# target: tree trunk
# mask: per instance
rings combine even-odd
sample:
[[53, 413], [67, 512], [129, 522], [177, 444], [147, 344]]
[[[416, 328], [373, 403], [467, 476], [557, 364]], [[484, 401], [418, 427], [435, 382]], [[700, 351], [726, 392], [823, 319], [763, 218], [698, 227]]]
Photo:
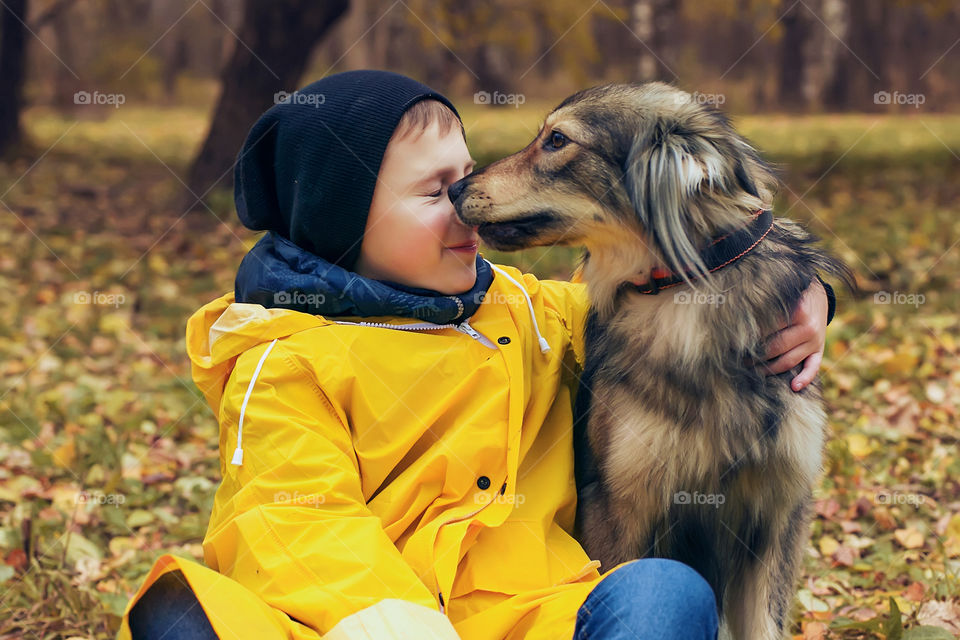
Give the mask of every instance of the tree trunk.
[[879, 91], [890, 91], [887, 47], [889, 43], [889, 24], [890, 12], [886, 3], [877, 3], [866, 0], [847, 0], [848, 37], [844, 40], [847, 45], [838, 55], [836, 72], [825, 96], [825, 102], [829, 108], [836, 110], [855, 109], [869, 111], [889, 109], [887, 105], [875, 101], [875, 94]]
[[234, 163], [248, 131], [257, 118], [274, 103], [274, 94], [280, 90], [292, 91], [306, 68], [314, 46], [329, 28], [348, 8], [349, 0], [329, 0], [325, 2], [314, 2], [310, 0], [247, 0], [237, 42], [232, 55], [221, 75], [221, 94], [214, 112], [207, 137], [189, 172], [188, 181], [188, 204], [193, 208], [215, 187], [227, 188], [232, 185]]
[[5, 155], [18, 146], [22, 139], [22, 133], [20, 117], [22, 106], [22, 97], [25, 74], [27, 29], [25, 23], [29, 0], [6, 0], [0, 10], [2, 17], [0, 21], [0, 156]]
[[[65, 64], [56, 65], [53, 101], [55, 108], [64, 111], [76, 109], [75, 94], [80, 88], [78, 79]], [[72, 16], [64, 9], [49, 17], [56, 41], [56, 49], [58, 57], [65, 61], [76, 61], [72, 27]]]
[[845, 0], [817, 0], [817, 3], [808, 3], [807, 7], [821, 17], [822, 24], [816, 21], [812, 22], [813, 30], [805, 45], [804, 52], [806, 61], [803, 91], [806, 104], [824, 106], [826, 103], [825, 96], [827, 89], [833, 81], [840, 53], [847, 34], [847, 10]]
[[638, 52], [635, 76], [636, 80], [642, 82], [650, 81], [656, 79], [657, 62], [652, 52], [653, 47], [654, 23], [654, 9], [652, 0], [634, 0], [631, 4], [631, 15], [632, 29], [638, 40]]
[[809, 10], [804, 3], [798, 3], [793, 0], [785, 0], [782, 9], [781, 21], [784, 31], [779, 53], [778, 100], [781, 107], [791, 111], [801, 111], [805, 105], [804, 87], [806, 66], [806, 43], [811, 30]]

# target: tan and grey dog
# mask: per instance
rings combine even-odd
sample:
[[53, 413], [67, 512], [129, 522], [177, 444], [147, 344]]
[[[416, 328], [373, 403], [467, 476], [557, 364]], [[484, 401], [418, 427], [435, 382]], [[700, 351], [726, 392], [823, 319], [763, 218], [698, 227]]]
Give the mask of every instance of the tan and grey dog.
[[733, 130], [721, 114], [674, 87], [659, 82], [639, 85], [605, 85], [574, 94], [553, 111], [530, 146], [452, 185], [449, 193], [464, 224], [476, 225], [488, 246], [503, 250], [560, 243], [586, 246], [583, 270], [593, 308], [586, 330], [586, 361], [577, 402], [588, 445], [577, 450], [578, 534], [588, 553], [606, 568], [645, 555], [677, 559], [695, 568], [712, 585], [723, 620], [723, 635], [740, 640], [782, 639], [790, 626], [792, 601], [808, 536], [811, 492], [820, 470], [826, 423], [818, 381], [796, 394], [788, 385], [799, 369], [769, 378], [754, 364], [763, 360], [766, 337], [782, 325], [818, 271], [834, 274], [851, 286], [849, 269], [813, 245], [815, 239], [798, 225], [770, 214], [775, 178], [748, 143]]

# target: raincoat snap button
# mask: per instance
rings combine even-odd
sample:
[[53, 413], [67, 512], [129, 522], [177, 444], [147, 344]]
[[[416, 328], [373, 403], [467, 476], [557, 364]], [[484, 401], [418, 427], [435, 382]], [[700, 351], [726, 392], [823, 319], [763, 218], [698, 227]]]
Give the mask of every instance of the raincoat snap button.
[[489, 488], [490, 484], [490, 479], [486, 476], [480, 476], [477, 481], [477, 485], [481, 490], [485, 490]]
[[511, 341], [509, 337], [505, 336], [502, 336], [498, 338], [498, 343], [502, 345], [506, 345], [510, 343]]

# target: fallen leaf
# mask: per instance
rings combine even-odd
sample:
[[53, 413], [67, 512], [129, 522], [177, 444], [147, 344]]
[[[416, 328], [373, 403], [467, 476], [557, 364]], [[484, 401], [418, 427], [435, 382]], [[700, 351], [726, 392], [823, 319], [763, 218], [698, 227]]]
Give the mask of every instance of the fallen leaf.
[[928, 601], [921, 606], [917, 616], [918, 622], [923, 625], [927, 625], [942, 628], [956, 635], [960, 635], [960, 607], [957, 603], [946, 601]]
[[804, 629], [803, 640], [825, 640], [828, 627], [827, 625], [821, 622], [810, 622], [805, 625]]
[[908, 600], [915, 602], [922, 602], [925, 591], [925, 588], [923, 584], [919, 582], [914, 582], [903, 592], [903, 597]]
[[912, 528], [907, 528], [903, 529], [897, 529], [894, 533], [894, 537], [900, 545], [907, 549], [917, 549], [923, 547], [924, 543], [924, 538], [921, 532]]

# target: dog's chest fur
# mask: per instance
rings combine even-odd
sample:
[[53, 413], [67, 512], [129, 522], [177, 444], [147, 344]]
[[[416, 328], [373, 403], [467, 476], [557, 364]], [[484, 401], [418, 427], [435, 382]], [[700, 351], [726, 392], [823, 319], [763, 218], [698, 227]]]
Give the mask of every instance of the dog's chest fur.
[[606, 322], [594, 318], [587, 334], [585, 373], [592, 387], [588, 435], [606, 487], [642, 520], [671, 508], [677, 492], [725, 495], [725, 503], [759, 512], [765, 501], [779, 498], [765, 495], [765, 486], [794, 494], [778, 496], [791, 502], [808, 489], [819, 469], [826, 420], [817, 383], [797, 394], [788, 388], [795, 371], [769, 377], [743, 360], [763, 353], [763, 335], [774, 325], [776, 309], [790, 309], [813, 278], [812, 268], [784, 259], [786, 247], [772, 242], [763, 250], [715, 274], [719, 293], [696, 293], [684, 284], [651, 296], [628, 292], [619, 298]]

